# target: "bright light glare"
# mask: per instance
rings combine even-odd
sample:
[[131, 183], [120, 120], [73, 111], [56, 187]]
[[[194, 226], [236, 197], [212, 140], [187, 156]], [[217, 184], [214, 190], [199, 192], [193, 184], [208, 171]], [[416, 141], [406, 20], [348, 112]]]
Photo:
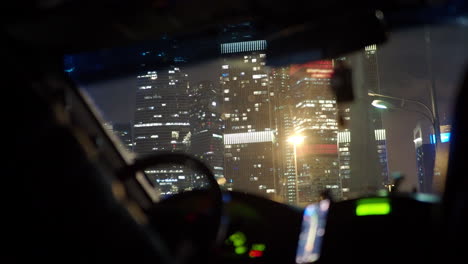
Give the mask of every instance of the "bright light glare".
[[388, 107], [382, 103], [385, 103], [381, 100], [373, 100], [371, 104], [375, 107], [381, 109], [388, 109]]
[[224, 185], [226, 182], [226, 178], [224, 177], [219, 177], [221, 178], [217, 178], [217, 183], [220, 185]]
[[287, 141], [289, 142], [297, 145], [303, 143], [304, 139], [304, 137], [302, 136], [291, 136]]

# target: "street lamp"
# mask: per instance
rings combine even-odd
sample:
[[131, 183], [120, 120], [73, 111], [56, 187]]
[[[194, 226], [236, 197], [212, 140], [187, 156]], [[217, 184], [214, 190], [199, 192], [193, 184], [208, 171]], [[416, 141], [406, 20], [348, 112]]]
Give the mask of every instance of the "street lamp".
[[288, 138], [288, 142], [293, 144], [294, 154], [294, 159], [295, 175], [295, 179], [296, 183], [295, 184], [296, 198], [296, 202], [299, 203], [299, 197], [298, 178], [297, 158], [297, 145], [299, 145], [303, 143], [305, 137], [297, 135], [296, 135]]
[[388, 107], [385, 101], [379, 100], [373, 100], [371, 104], [375, 107], [381, 109], [388, 109]]
[[[371, 104], [372, 105], [377, 108], [382, 109], [401, 109], [401, 107], [398, 107], [391, 103], [383, 100], [373, 100]], [[433, 127], [433, 130], [435, 125], [434, 122], [433, 117], [428, 115], [427, 113], [418, 110], [414, 110], [416, 112], [420, 113], [422, 115], [427, 118]], [[412, 110], [410, 110], [410, 111], [414, 111]]]
[[[425, 104], [419, 101], [415, 100], [402, 98], [381, 94], [369, 92], [368, 94], [370, 97], [385, 98], [400, 101], [400, 107], [404, 106], [406, 102], [414, 103], [422, 107], [430, 113], [430, 117], [424, 113], [420, 112], [422, 114], [430, 120], [433, 127], [435, 140], [436, 145], [441, 142], [440, 137], [440, 126], [439, 121], [435, 112]], [[371, 104], [375, 107], [382, 109], [395, 108], [393, 105], [383, 100], [373, 100]]]

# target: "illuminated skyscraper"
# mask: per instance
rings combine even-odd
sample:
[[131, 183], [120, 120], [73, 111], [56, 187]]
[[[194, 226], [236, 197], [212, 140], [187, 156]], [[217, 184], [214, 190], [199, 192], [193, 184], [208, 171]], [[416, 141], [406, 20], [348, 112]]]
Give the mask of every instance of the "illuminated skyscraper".
[[135, 134], [135, 152], [138, 154], [147, 154], [157, 151], [186, 151], [187, 145], [184, 140], [189, 132], [189, 110], [188, 85], [187, 75], [180, 71], [179, 67], [171, 67], [158, 71], [150, 71], [140, 75], [137, 78], [137, 84], [135, 122], [134, 128]]
[[389, 178], [386, 139], [386, 132], [383, 127], [381, 113], [376, 109], [370, 105], [371, 99], [368, 95], [368, 92], [380, 93], [380, 87], [377, 54], [377, 45], [368, 45], [365, 49], [358, 53], [342, 59], [344, 59], [352, 66], [353, 72], [353, 80], [355, 95], [358, 100], [349, 106], [340, 106], [339, 110], [344, 118], [351, 121], [350, 126], [343, 128], [339, 131], [338, 139], [340, 170], [340, 176], [342, 183], [343, 199], [353, 198], [363, 194], [375, 192], [376, 190], [384, 188], [390, 183]]
[[339, 168], [339, 173], [341, 182], [342, 190], [342, 194], [344, 199], [348, 198], [347, 194], [350, 190], [349, 185], [350, 187], [351, 171], [351, 150], [350, 152], [351, 146], [351, 132], [347, 129], [343, 129], [338, 132], [337, 142], [338, 144]]
[[414, 139], [416, 155], [416, 159], [418, 182], [418, 192], [431, 192], [431, 188], [434, 174], [435, 158], [435, 144], [431, 144], [429, 136], [425, 138], [420, 125], [418, 124], [414, 131]]
[[[188, 91], [189, 85], [187, 80], [188, 76], [177, 67], [173, 66], [168, 66], [157, 70], [151, 71], [147, 71], [137, 76], [136, 108], [134, 126], [134, 138], [135, 142], [134, 149], [135, 153], [141, 155], [145, 155], [161, 151], [175, 151], [186, 152], [190, 143], [189, 102]], [[172, 166], [169, 170], [167, 166], [163, 169], [153, 169], [146, 171], [151, 180], [160, 188], [163, 194], [169, 194], [177, 192], [183, 189], [191, 188], [191, 177], [186, 174], [180, 166]]]
[[190, 153], [206, 163], [210, 167], [217, 178], [224, 176], [224, 144], [223, 140], [224, 124], [221, 117], [222, 111], [222, 95], [217, 84], [216, 86], [210, 81], [202, 81], [190, 87], [190, 95], [191, 107], [190, 112], [191, 138]]
[[416, 154], [416, 160], [418, 180], [418, 192], [431, 193], [440, 189], [440, 182], [444, 179], [448, 164], [447, 164], [450, 142], [450, 132], [451, 128], [450, 125], [446, 125], [440, 126], [441, 136], [441, 141], [437, 147], [437, 156], [436, 153], [435, 134], [424, 133], [424, 131], [419, 123], [414, 130], [414, 139]]
[[225, 124], [224, 142], [225, 146], [225, 174], [228, 184], [232, 184], [232, 189], [264, 195], [272, 195], [276, 193], [275, 166], [273, 152], [275, 137], [273, 126], [274, 122], [272, 113], [273, 105], [271, 101], [274, 96], [274, 92], [270, 91], [268, 74], [265, 68], [266, 48], [267, 44], [265, 40], [249, 40], [251, 41], [226, 42], [221, 44], [221, 50], [222, 60], [220, 82], [223, 95], [223, 117]]
[[[376, 134], [376, 142], [378, 155], [379, 159], [381, 180], [383, 186], [390, 182], [388, 169], [387, 150], [385, 130], [383, 127], [382, 116], [380, 111], [374, 107], [370, 107], [368, 111], [371, 111], [370, 115], [372, 124]], [[374, 45], [365, 46], [363, 54], [364, 60], [362, 61], [364, 70], [364, 85], [366, 89], [370, 92], [380, 93], [380, 81], [378, 63], [378, 52], [377, 45]]]
[[338, 159], [337, 138], [338, 127], [337, 120], [337, 107], [335, 97], [331, 90], [330, 84], [330, 80], [333, 70], [333, 62], [328, 60], [323, 61], [318, 61], [306, 64], [291, 66], [290, 72], [292, 81], [291, 90], [293, 94], [294, 108], [294, 115], [293, 119], [294, 129], [294, 133], [303, 137], [304, 142], [296, 147], [297, 169], [297, 178], [295, 183], [289, 181], [287, 185], [297, 184], [297, 204], [305, 204], [318, 201], [323, 191], [330, 190], [336, 198], [341, 198], [341, 185], [339, 175]]
[[291, 91], [289, 67], [282, 67], [278, 68], [273, 68], [270, 74], [270, 85], [276, 96], [273, 98], [275, 107], [274, 109], [276, 137], [277, 137], [275, 148], [275, 157], [277, 161], [278, 191], [285, 202], [292, 204], [296, 204], [296, 180], [294, 156], [294, 147], [289, 140], [290, 138], [294, 136], [294, 126], [293, 122], [294, 112], [294, 107], [293, 96]]

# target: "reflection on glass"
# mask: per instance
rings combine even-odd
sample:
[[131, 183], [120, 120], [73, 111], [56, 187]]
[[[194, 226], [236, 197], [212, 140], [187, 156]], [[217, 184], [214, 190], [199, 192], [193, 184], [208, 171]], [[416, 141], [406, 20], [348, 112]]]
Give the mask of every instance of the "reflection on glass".
[[319, 259], [321, 247], [322, 239], [325, 233], [325, 229], [326, 219], [330, 203], [329, 200], [323, 200], [318, 203], [307, 206], [304, 211], [303, 221], [302, 226], [302, 230], [299, 239], [297, 252], [296, 257], [296, 263], [300, 264], [305, 263], [309, 263], [317, 261]]

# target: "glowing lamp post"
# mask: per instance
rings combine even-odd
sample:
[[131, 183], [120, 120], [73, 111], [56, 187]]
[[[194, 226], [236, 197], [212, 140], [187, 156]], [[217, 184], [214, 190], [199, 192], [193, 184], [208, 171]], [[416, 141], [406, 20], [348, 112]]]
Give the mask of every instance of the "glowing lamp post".
[[[420, 106], [426, 110], [430, 114], [428, 115], [423, 112], [417, 111], [430, 120], [433, 127], [435, 140], [436, 145], [441, 142], [440, 133], [440, 126], [437, 113], [434, 106], [432, 109], [424, 103], [420, 101], [396, 97], [377, 93], [370, 92], [367, 94], [371, 97], [374, 97], [393, 100], [400, 101], [401, 105], [400, 104], [401, 109], [407, 102], [416, 104]], [[398, 108], [389, 102], [384, 100], [373, 100], [371, 104], [375, 107], [381, 109], [387, 109]], [[433, 99], [434, 103], [436, 101]]]

